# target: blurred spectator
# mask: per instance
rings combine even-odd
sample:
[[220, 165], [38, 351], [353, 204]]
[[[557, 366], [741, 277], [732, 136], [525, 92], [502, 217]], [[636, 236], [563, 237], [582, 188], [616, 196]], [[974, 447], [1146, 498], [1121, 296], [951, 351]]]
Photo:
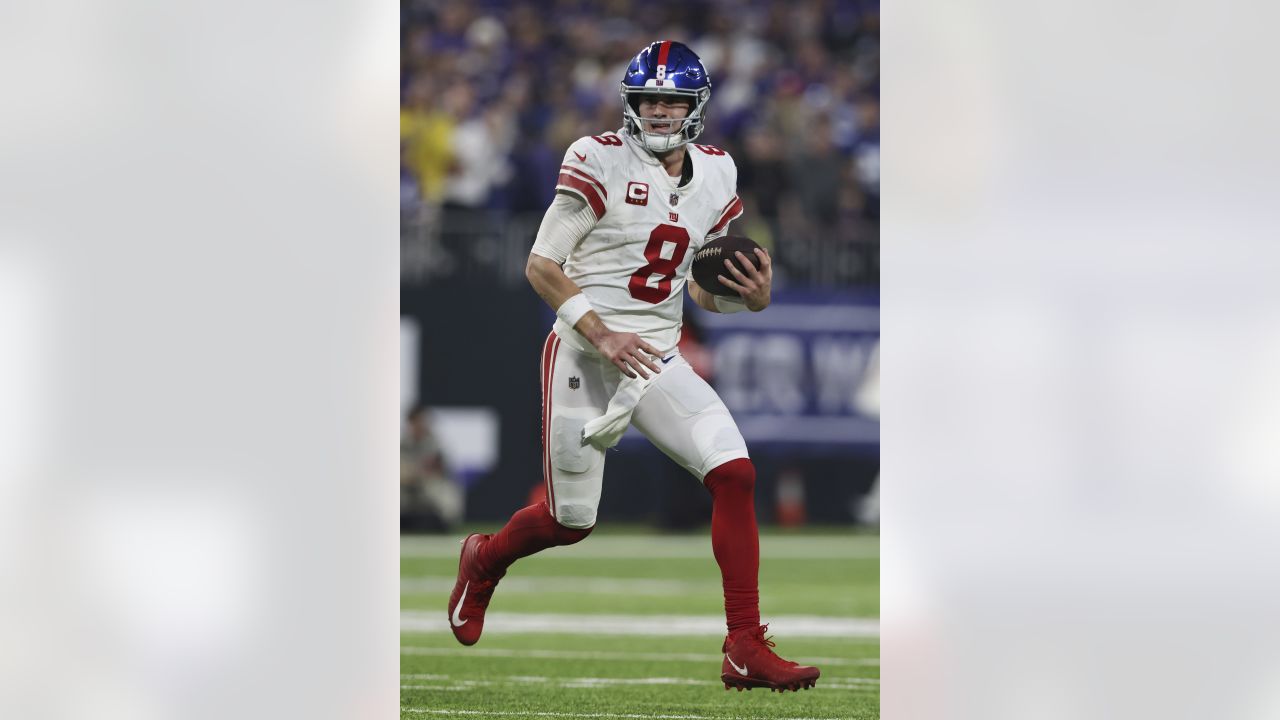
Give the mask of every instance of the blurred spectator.
[[772, 246], [775, 261], [786, 263], [786, 246], [780, 246], [777, 242], [782, 230], [780, 222], [783, 204], [789, 197], [790, 187], [781, 138], [769, 128], [755, 127], [746, 137], [745, 152], [740, 153], [736, 161], [739, 169], [739, 193], [744, 199], [744, 203], [753, 206], [768, 229], [770, 238], [753, 238], [765, 247]]
[[459, 83], [450, 88], [452, 113], [461, 120], [452, 133], [451, 148], [455, 160], [444, 193], [446, 208], [450, 207], [479, 210], [487, 207], [494, 187], [507, 179], [510, 173], [508, 158], [514, 143], [515, 127], [506, 105], [497, 104], [476, 110], [473, 91], [467, 85]]
[[474, 101], [468, 85], [454, 85], [457, 117], [464, 118], [455, 130], [452, 147], [456, 160], [444, 197], [442, 224], [442, 239], [446, 251], [457, 257], [475, 254], [477, 241], [490, 237], [496, 231], [489, 212], [495, 191], [511, 174], [507, 158], [514, 141], [514, 125], [505, 106], [495, 105], [473, 111]]
[[422, 189], [416, 175], [409, 167], [407, 163], [407, 145], [402, 140], [401, 147], [400, 180], [400, 202], [402, 218], [411, 218], [419, 215], [423, 206], [422, 197]]
[[425, 409], [419, 406], [411, 410], [407, 417], [407, 427], [401, 442], [401, 530], [436, 531], [447, 530], [462, 519], [465, 501], [463, 490], [447, 473], [439, 443], [432, 433]]
[[423, 202], [438, 206], [444, 195], [446, 187], [445, 180], [454, 163], [452, 145], [456, 116], [440, 106], [439, 98], [435, 95], [436, 87], [426, 76], [415, 78], [410, 85], [408, 96], [401, 109], [401, 140], [404, 165], [412, 172], [421, 191]]
[[838, 216], [838, 200], [844, 185], [841, 181], [847, 161], [834, 152], [830, 122], [826, 116], [819, 116], [812, 124], [804, 145], [792, 158], [790, 170], [791, 180], [801, 201], [805, 221], [812, 224], [815, 237], [829, 236], [833, 232]]

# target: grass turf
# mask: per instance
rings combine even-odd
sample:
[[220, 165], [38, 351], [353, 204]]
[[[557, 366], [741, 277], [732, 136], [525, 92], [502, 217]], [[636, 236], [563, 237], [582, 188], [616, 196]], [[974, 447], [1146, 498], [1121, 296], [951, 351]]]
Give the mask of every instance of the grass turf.
[[[796, 693], [726, 692], [719, 681], [721, 637], [670, 637], [487, 633], [473, 649], [458, 645], [444, 624], [448, 588], [456, 571], [456, 538], [411, 539], [404, 545], [402, 608], [440, 612], [441, 632], [402, 634], [401, 677], [402, 717], [727, 718], [876, 718], [879, 714], [879, 642], [875, 639], [846, 638], [774, 637], [784, 658], [818, 665], [824, 671], [816, 689]], [[494, 612], [634, 614], [641, 623], [645, 614], [723, 615], [717, 572], [705, 535], [663, 537], [662, 550], [668, 557], [627, 557], [625, 536], [610, 547], [618, 548], [616, 557], [591, 557], [587, 545], [557, 549], [520, 561], [506, 576], [511, 582], [499, 586], [491, 607]], [[872, 537], [845, 546], [841, 535], [790, 536], [788, 557], [770, 557], [771, 533], [764, 534], [761, 576], [763, 616], [775, 614], [868, 617], [878, 616], [878, 545]], [[820, 560], [801, 557], [811, 542], [814, 554], [829, 556]], [[578, 577], [591, 591], [574, 590]], [[851, 547], [846, 554], [832, 547]]]

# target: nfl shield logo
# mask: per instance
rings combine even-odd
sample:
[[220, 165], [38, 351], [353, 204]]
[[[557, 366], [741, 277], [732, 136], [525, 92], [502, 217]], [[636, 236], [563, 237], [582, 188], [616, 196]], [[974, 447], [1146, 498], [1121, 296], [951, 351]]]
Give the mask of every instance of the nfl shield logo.
[[673, 206], [677, 206], [679, 198], [677, 194], [671, 193], [669, 199], [669, 204]]
[[580, 382], [579, 378], [575, 376], [571, 376], [568, 380], [568, 385], [571, 390], [577, 390], [580, 386]]

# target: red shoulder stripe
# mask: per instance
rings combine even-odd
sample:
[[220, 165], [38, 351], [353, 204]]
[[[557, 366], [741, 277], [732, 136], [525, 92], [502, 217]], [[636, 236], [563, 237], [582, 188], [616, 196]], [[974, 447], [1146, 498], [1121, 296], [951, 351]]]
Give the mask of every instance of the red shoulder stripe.
[[578, 176], [583, 179], [595, 184], [602, 196], [607, 199], [607, 191], [602, 183], [601, 183], [589, 174], [581, 169], [566, 165], [561, 166], [562, 171], [568, 171]]
[[581, 195], [590, 206], [598, 219], [602, 218], [605, 212], [605, 204], [598, 192], [595, 185], [569, 173], [562, 172], [559, 177], [557, 187], [571, 190]]

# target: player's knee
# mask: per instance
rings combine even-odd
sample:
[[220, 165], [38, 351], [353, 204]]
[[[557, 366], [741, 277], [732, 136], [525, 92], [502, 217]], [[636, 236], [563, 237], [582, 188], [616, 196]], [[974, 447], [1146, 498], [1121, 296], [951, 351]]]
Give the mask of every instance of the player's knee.
[[594, 528], [595, 520], [595, 509], [579, 505], [560, 505], [553, 512], [545, 499], [539, 505], [553, 518], [553, 531], [554, 545], [559, 546], [570, 545], [578, 542], [587, 537]]
[[591, 533], [591, 529], [595, 528], [595, 508], [587, 505], [558, 505], [556, 509], [556, 544], [572, 544], [580, 541]]
[[562, 544], [571, 544], [577, 542], [586, 537], [594, 526], [596, 521], [596, 508], [586, 505], [565, 504], [556, 506], [555, 519], [559, 527], [558, 532], [568, 541]]
[[753, 463], [749, 459], [739, 458], [719, 465], [706, 475], [704, 484], [714, 497], [722, 493], [743, 494], [753, 493], [756, 474]]

